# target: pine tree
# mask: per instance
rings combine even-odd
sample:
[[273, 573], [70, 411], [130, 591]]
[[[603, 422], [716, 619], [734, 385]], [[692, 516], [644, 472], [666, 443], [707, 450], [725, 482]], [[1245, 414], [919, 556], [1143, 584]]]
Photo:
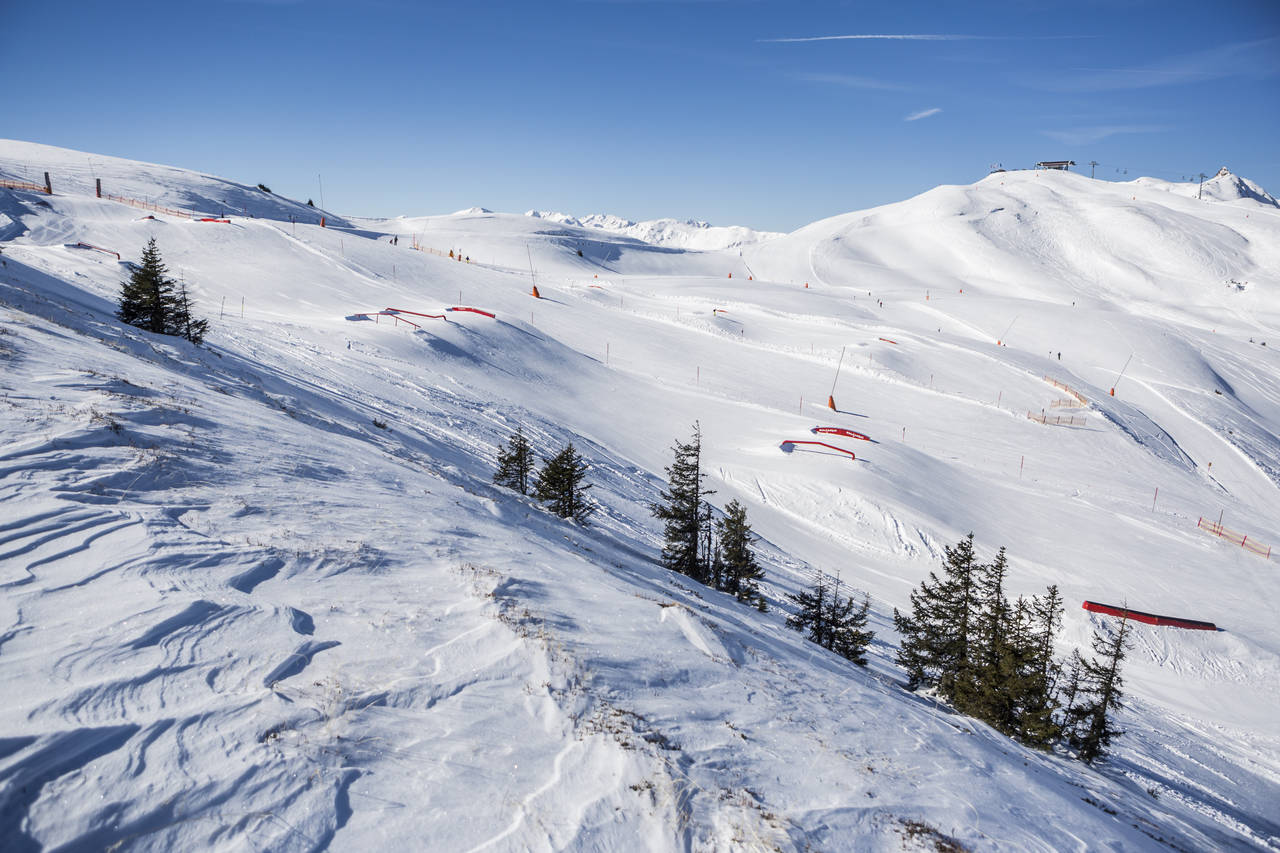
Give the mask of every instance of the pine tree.
[[977, 610], [970, 652], [971, 665], [968, 671], [970, 678], [956, 681], [952, 699], [956, 709], [987, 722], [1007, 734], [1013, 731], [1017, 715], [1016, 704], [1023, 648], [1004, 589], [1007, 567], [1006, 551], [1002, 546], [994, 561], [979, 567], [975, 584]]
[[1082, 761], [1092, 763], [1105, 756], [1112, 741], [1124, 732], [1115, 726], [1111, 713], [1123, 708], [1122, 678], [1119, 669], [1129, 647], [1128, 636], [1129, 624], [1127, 619], [1122, 619], [1119, 628], [1109, 641], [1095, 630], [1092, 643], [1093, 651], [1101, 658], [1097, 660], [1083, 660], [1081, 666], [1080, 689], [1088, 698], [1073, 709], [1072, 716], [1075, 723], [1072, 740]]
[[751, 549], [752, 533], [746, 517], [746, 508], [735, 499], [726, 506], [724, 518], [716, 521], [718, 544], [713, 562], [712, 576], [717, 576], [720, 582], [718, 588], [733, 595], [741, 602], [754, 604], [758, 607], [763, 604], [763, 597], [759, 590], [759, 582], [764, 576], [763, 568], [759, 566]]
[[851, 597], [840, 602], [838, 581], [833, 597], [831, 620], [834, 628], [830, 650], [860, 666], [866, 666], [865, 650], [874, 637], [874, 633], [866, 628], [869, 610], [869, 596], [864, 592], [861, 604], [855, 605], [855, 600]]
[[163, 263], [153, 236], [142, 252], [141, 263], [134, 268], [128, 281], [122, 285], [116, 317], [124, 322], [150, 332], [164, 334], [168, 333], [167, 320], [174, 307], [174, 281], [166, 275], [167, 269]]
[[661, 558], [663, 566], [691, 577], [702, 584], [710, 580], [712, 558], [707, 537], [710, 524], [710, 508], [702, 498], [715, 492], [702, 488], [706, 474], [701, 467], [701, 439], [700, 426], [695, 422], [692, 440], [686, 443], [677, 441], [672, 448], [675, 456], [673, 463], [665, 469], [668, 477], [668, 488], [660, 493], [663, 502], [650, 505], [653, 516], [664, 521], [664, 545]]
[[191, 315], [191, 301], [184, 284], [175, 292], [175, 281], [168, 276], [153, 236], [142, 252], [141, 263], [134, 268], [128, 281], [122, 285], [116, 317], [121, 321], [153, 333], [183, 337], [196, 344], [201, 343], [208, 329], [208, 320], [196, 319]]
[[1062, 623], [1063, 604], [1056, 585], [1050, 585], [1045, 596], [1035, 596], [1027, 609], [1029, 623], [1027, 658], [1020, 691], [1020, 710], [1017, 735], [1022, 742], [1041, 748], [1048, 748], [1062, 736], [1062, 730], [1056, 719], [1059, 684], [1062, 674], [1062, 665], [1054, 656], [1054, 641]]
[[195, 319], [191, 313], [191, 301], [184, 282], [179, 285], [179, 289], [175, 299], [175, 305], [171, 323], [171, 330], [168, 334], [179, 335], [196, 345], [202, 343], [208, 330], [208, 321], [204, 319]]
[[516, 431], [510, 438], [506, 447], [498, 450], [498, 467], [493, 479], [495, 484], [516, 490], [521, 494], [528, 494], [534, 465], [533, 455], [530, 443], [523, 433], [522, 428], [518, 426]]
[[561, 518], [570, 518], [584, 524], [594, 510], [585, 500], [584, 492], [592, 486], [582, 484], [587, 468], [585, 461], [570, 442], [564, 449], [549, 459], [543, 458], [544, 465], [534, 482], [534, 496], [540, 501], [549, 504], [551, 510]]
[[788, 596], [797, 608], [796, 613], [786, 619], [786, 627], [805, 633], [809, 640], [825, 648], [829, 646], [834, 632], [828, 621], [830, 609], [829, 604], [830, 591], [823, 573], [818, 572], [811, 591], [802, 591]]
[[973, 533], [954, 546], [945, 548], [944, 577], [939, 579], [933, 571], [910, 596], [912, 610], [909, 615], [894, 611], [895, 625], [902, 638], [896, 661], [907, 671], [908, 689], [915, 690], [922, 686], [937, 687], [940, 695], [949, 701], [954, 699], [958, 685], [972, 681], [971, 644], [975, 627], [977, 565], [973, 548]]
[[865, 593], [860, 604], [851, 597], [841, 599], [839, 577], [830, 584], [824, 574], [818, 573], [811, 591], [788, 595], [797, 606], [797, 612], [785, 620], [787, 627], [806, 633], [809, 640], [859, 665], [866, 666], [865, 650], [875, 635], [866, 629], [869, 609], [869, 598]]

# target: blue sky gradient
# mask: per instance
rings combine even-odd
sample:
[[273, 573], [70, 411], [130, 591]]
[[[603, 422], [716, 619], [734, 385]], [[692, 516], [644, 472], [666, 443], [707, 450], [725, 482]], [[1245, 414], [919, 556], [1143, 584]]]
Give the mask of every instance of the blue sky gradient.
[[942, 183], [972, 183], [997, 162], [1014, 169], [1045, 159], [1097, 160], [1097, 177], [1128, 180], [1144, 174], [1174, 180], [1225, 166], [1280, 193], [1280, 0], [1057, 2], [1053, 0], [885, 3], [749, 0], [605, 0], [437, 3], [276, 0], [43, 4], [0, 0], [1, 136], [202, 170], [319, 203], [319, 174], [328, 208], [350, 215], [421, 215], [478, 205], [514, 213], [536, 208], [644, 219], [669, 216], [787, 231], [819, 218], [905, 198]]

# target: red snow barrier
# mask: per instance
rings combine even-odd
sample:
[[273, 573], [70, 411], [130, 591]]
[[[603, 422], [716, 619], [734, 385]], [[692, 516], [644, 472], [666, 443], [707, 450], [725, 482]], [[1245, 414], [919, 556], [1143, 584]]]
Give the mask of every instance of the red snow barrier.
[[1198, 528], [1205, 530], [1210, 533], [1242, 547], [1246, 550], [1269, 559], [1271, 554], [1271, 546], [1262, 544], [1254, 540], [1250, 540], [1249, 536], [1224, 528], [1220, 523], [1207, 521], [1202, 516], [1197, 523]]
[[118, 252], [83, 242], [78, 242], [72, 245], [72, 248], [80, 248], [98, 251], [107, 254], [113, 255], [119, 260], [122, 258]]
[[1085, 600], [1082, 606], [1085, 610], [1128, 619], [1147, 624], [1198, 630], [1208, 630], [1215, 631], [1219, 630], [1214, 623], [1202, 621], [1163, 616], [1125, 608], [1102, 604]]
[[0, 179], [0, 188], [14, 189], [46, 193], [46, 186], [25, 181], [21, 181], [4, 179]]
[[879, 340], [885, 342], [896, 345], [898, 344], [898, 342], [884, 337], [879, 337]]
[[189, 219], [193, 217], [191, 212], [161, 206], [154, 203], [111, 194], [103, 192], [101, 198], [125, 204], [138, 208]]
[[455, 306], [447, 309], [448, 311], [461, 312], [467, 312], [476, 313], [487, 317], [496, 319], [496, 315], [487, 311], [471, 307], [465, 307]]
[[836, 427], [815, 427], [811, 429], [811, 433], [820, 434], [827, 434], [838, 435], [850, 438], [867, 441], [872, 441], [869, 436], [852, 430]]
[[1083, 426], [1087, 424], [1087, 417], [1083, 415], [1078, 416], [1074, 415], [1064, 416], [1060, 415], [1050, 416], [1042, 413], [1038, 414], [1028, 411], [1027, 418], [1039, 423], [1049, 425]]
[[230, 224], [231, 220], [211, 217], [203, 217], [198, 219], [195, 221], [204, 222], [217, 223]]
[[1076, 399], [1081, 406], [1087, 406], [1089, 402], [1087, 398], [1068, 385], [1052, 378], [1047, 375], [1043, 377], [1045, 381], [1064, 391]]
[[790, 452], [790, 448], [796, 445], [818, 445], [841, 453], [848, 454], [851, 460], [855, 460], [856, 456], [852, 451], [822, 442], [818, 441], [804, 440], [784, 440], [779, 447], [785, 452]]

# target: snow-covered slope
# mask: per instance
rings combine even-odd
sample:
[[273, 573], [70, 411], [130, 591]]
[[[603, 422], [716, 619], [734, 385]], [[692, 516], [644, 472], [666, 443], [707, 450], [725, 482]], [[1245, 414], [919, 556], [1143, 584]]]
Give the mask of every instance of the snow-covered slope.
[[[948, 836], [973, 849], [1268, 849], [1280, 845], [1279, 598], [1270, 561], [1196, 528], [1203, 514], [1264, 544], [1280, 545], [1279, 216], [1258, 205], [1207, 204], [1155, 189], [1058, 174], [1011, 173], [822, 222], [742, 252], [685, 252], [566, 225], [488, 212], [319, 226], [278, 216], [199, 223], [60, 190], [77, 158], [3, 142], [0, 173], [50, 170], [55, 196], [0, 189], [0, 684], [0, 835], [11, 848], [286, 849], [422, 847], [445, 850], [927, 850]], [[1098, 770], [1029, 750], [900, 688], [890, 616], [951, 543], [973, 530], [984, 557], [1007, 544], [1014, 595], [1058, 583], [1069, 603], [1062, 653], [1108, 623], [1077, 608], [1085, 598], [1216, 622], [1220, 633], [1136, 626], [1118, 749]], [[759, 614], [657, 567], [661, 527], [649, 516], [674, 439], [685, 437], [698, 419], [716, 504], [742, 500], [758, 535], [771, 613]], [[152, 235], [213, 326], [204, 349], [123, 327], [111, 317], [125, 266], [81, 241], [134, 258]], [[519, 424], [546, 455], [571, 440], [589, 461], [597, 512], [588, 528], [565, 523], [490, 481], [496, 449]], [[828, 654], [784, 627], [788, 598], [819, 569], [871, 593], [877, 639], [866, 671]], [[216, 197], [211, 178], [116, 160], [112, 178], [154, 198]], [[847, 426], [872, 436], [847, 457], [778, 448], [818, 425]], [[1069, 384], [1091, 401], [1078, 428], [1029, 421], [1063, 395], [1044, 376]], [[386, 306], [448, 318], [409, 316], [361, 317]]]
[[595, 214], [584, 217], [577, 217], [557, 212], [530, 210], [525, 216], [630, 237], [659, 246], [696, 250], [722, 250], [765, 241], [781, 236], [778, 232], [759, 231], [741, 226], [713, 226], [703, 221], [666, 218], [638, 222], [607, 214]]

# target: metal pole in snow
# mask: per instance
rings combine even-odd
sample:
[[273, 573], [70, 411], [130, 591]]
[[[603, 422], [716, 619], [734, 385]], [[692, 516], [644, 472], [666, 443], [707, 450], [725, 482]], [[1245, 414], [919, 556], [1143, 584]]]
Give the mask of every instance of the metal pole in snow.
[[244, 314], [245, 300], [243, 296], [242, 295], [241, 314], [241, 318], [245, 317], [244, 316]]
[[845, 353], [845, 347], [842, 347], [841, 353], [838, 362], [837, 370], [833, 382], [832, 388], [829, 396], [833, 397], [840, 370], [842, 365], [843, 357]]
[[1025, 455], [1022, 455], [1020, 459], [1020, 469], [1019, 476], [1021, 480], [1023, 475], [1023, 470], [1025, 463]]
[[1152, 510], [1154, 513], [1156, 506], [1156, 502], [1158, 498], [1158, 487], [1157, 487], [1154, 494], [1153, 499], [1153, 505]]
[[1111, 389], [1112, 396], [1114, 396], [1115, 388], [1118, 384], [1132, 358], [1133, 353], [1131, 353], [1116, 380]]
[[220, 319], [224, 318], [225, 310], [225, 294], [222, 298], [220, 313]]

